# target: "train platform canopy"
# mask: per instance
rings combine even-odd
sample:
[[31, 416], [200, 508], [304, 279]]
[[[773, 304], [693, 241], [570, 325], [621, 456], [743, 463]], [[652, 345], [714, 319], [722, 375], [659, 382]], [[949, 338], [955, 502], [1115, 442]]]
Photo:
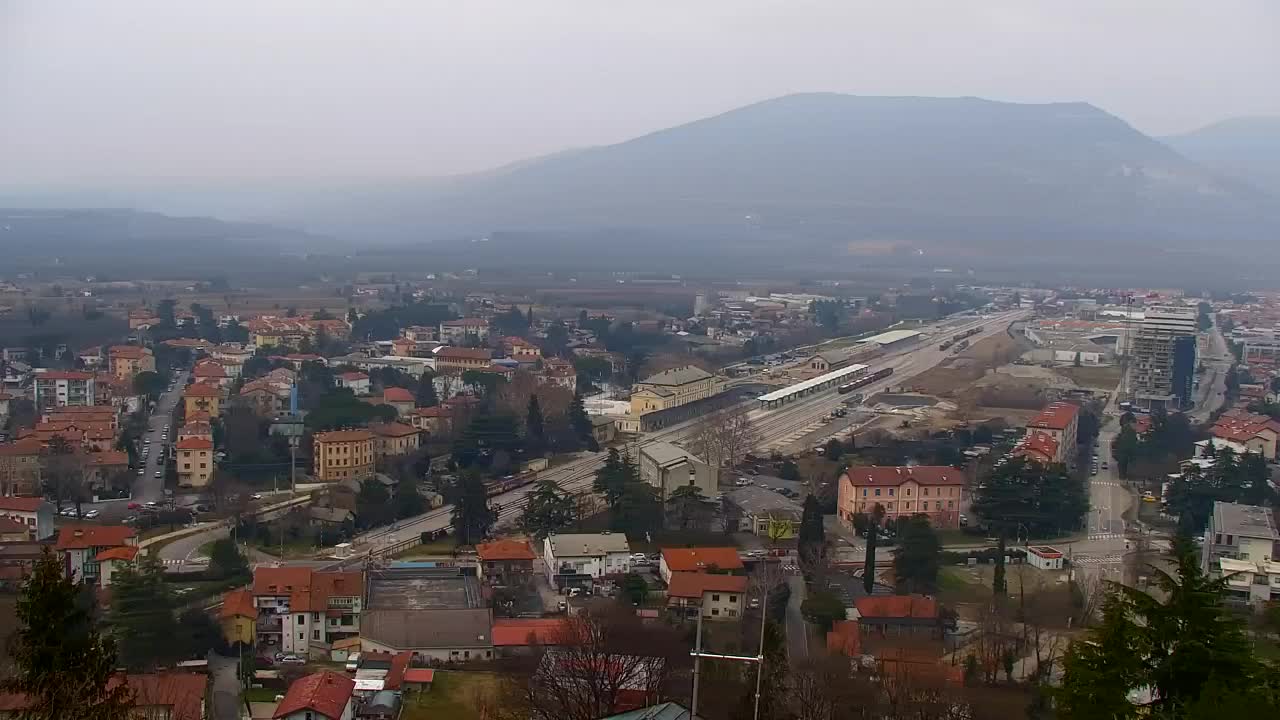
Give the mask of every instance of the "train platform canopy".
[[893, 330], [876, 335], [859, 341], [860, 344], [876, 344], [884, 346], [921, 336], [922, 332], [915, 330]]
[[762, 395], [757, 398], [760, 402], [769, 403], [807, 393], [816, 388], [828, 387], [833, 384], [847, 378], [852, 378], [867, 369], [867, 365], [854, 364]]

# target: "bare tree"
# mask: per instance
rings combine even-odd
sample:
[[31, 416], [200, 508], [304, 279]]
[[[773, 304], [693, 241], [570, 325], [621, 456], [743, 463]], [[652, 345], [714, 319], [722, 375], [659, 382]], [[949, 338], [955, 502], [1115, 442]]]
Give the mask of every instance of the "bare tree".
[[750, 418], [746, 407], [730, 407], [702, 416], [694, 426], [689, 439], [690, 449], [713, 467], [736, 468], [760, 441], [759, 432]]
[[61, 435], [56, 435], [51, 438], [41, 459], [41, 471], [45, 493], [53, 498], [57, 513], [61, 511], [66, 504], [74, 504], [79, 515], [80, 505], [87, 499], [87, 465], [85, 457]]

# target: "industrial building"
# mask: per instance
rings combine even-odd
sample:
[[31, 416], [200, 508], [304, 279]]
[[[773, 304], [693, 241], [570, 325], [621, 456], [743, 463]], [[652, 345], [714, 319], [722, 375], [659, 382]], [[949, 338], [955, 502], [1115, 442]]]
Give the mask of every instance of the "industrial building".
[[867, 365], [854, 364], [815, 377], [759, 396], [757, 400], [761, 403], [761, 408], [776, 408], [791, 400], [825, 390], [844, 382], [848, 382], [856, 378], [867, 370]]

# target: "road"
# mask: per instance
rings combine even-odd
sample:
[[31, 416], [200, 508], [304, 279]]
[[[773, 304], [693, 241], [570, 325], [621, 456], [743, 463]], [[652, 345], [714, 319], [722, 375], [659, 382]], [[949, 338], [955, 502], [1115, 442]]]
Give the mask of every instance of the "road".
[[[173, 375], [172, 390], [166, 390], [157, 401], [156, 407], [148, 421], [148, 431], [143, 441], [150, 439], [154, 450], [149, 453], [143, 468], [144, 474], [135, 476], [132, 490], [133, 502], [161, 501], [164, 497], [164, 465], [160, 461], [161, 437], [164, 426], [170, 422], [174, 408], [180, 399], [188, 377], [188, 371], [185, 369]], [[171, 428], [171, 432], [176, 432], [176, 428]], [[174, 439], [171, 433], [170, 440]]]
[[803, 577], [795, 574], [788, 576], [787, 581], [790, 588], [790, 594], [785, 616], [788, 659], [794, 665], [809, 657], [809, 639], [808, 626], [802, 614], [801, 607], [806, 597], [807, 590]]
[[1226, 399], [1226, 378], [1234, 362], [1234, 357], [1230, 351], [1218, 325], [1215, 323], [1208, 335], [1209, 345], [1201, 361], [1205, 368], [1205, 372], [1200, 378], [1200, 386], [1197, 393], [1195, 408], [1188, 414], [1194, 423], [1206, 423], [1213, 412], [1222, 406]]
[[211, 699], [209, 716], [210, 720], [236, 720], [240, 717], [239, 710], [240, 682], [237, 678], [238, 659], [225, 657], [210, 651], [208, 656], [211, 681]]

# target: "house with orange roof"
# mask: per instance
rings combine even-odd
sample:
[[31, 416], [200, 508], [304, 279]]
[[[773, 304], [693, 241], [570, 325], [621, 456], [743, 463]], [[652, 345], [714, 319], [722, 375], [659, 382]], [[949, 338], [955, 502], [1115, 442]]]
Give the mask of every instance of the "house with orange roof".
[[138, 374], [142, 372], [155, 372], [156, 368], [154, 354], [149, 348], [132, 345], [119, 345], [110, 347], [108, 351], [109, 369], [112, 375], [121, 380], [131, 380]]
[[416, 452], [420, 446], [421, 431], [411, 425], [399, 422], [389, 422], [387, 423], [371, 423], [368, 429], [375, 435], [375, 457], [378, 459]]
[[433, 435], [446, 434], [449, 430], [450, 426], [451, 410], [446, 406], [435, 406], [433, 407], [416, 407], [409, 414], [407, 419], [412, 426]]
[[[206, 720], [206, 698], [208, 691], [208, 675], [177, 671], [167, 671], [158, 673], [142, 674], [134, 673], [113, 675], [105, 685], [110, 691], [124, 683], [132, 699], [132, 707], [128, 716], [132, 718], [163, 720]], [[27, 696], [20, 693], [0, 693], [0, 717], [7, 718], [16, 717], [18, 712], [32, 708]], [[79, 713], [63, 716], [70, 718], [77, 717]]]
[[97, 559], [100, 553], [117, 548], [136, 547], [138, 543], [137, 533], [133, 528], [126, 526], [82, 524], [70, 524], [62, 526], [59, 530], [54, 548], [64, 558], [64, 566], [68, 577], [77, 580], [83, 579], [91, 584], [97, 584], [100, 574], [100, 565]]
[[258, 616], [258, 611], [254, 604], [253, 594], [249, 588], [237, 588], [225, 594], [219, 613], [219, 620], [225, 641], [233, 647], [237, 644], [253, 647], [256, 635], [256, 623]]
[[96, 401], [95, 378], [92, 372], [57, 370], [39, 370], [32, 373], [33, 402], [38, 410], [70, 406], [93, 406]]
[[852, 619], [858, 620], [863, 634], [894, 635], [921, 635], [941, 640], [943, 627], [939, 604], [935, 598], [923, 595], [908, 595], [875, 595], [859, 597], [854, 600]]
[[107, 549], [100, 552], [94, 558], [99, 567], [99, 587], [106, 588], [111, 585], [113, 574], [124, 566], [132, 566], [140, 550], [135, 546], [121, 546]]
[[696, 547], [694, 548], [662, 548], [659, 569], [660, 575], [665, 582], [670, 583], [673, 573], [682, 572], [741, 572], [745, 567], [735, 547]]
[[[85, 477], [90, 486], [103, 487], [111, 486], [112, 482], [121, 480], [122, 476], [127, 476], [129, 468], [129, 458], [127, 452], [115, 450], [107, 450], [86, 453], [85, 472]], [[124, 483], [130, 482], [125, 478]]]
[[201, 488], [207, 486], [214, 471], [213, 442], [202, 437], [187, 437], [176, 442], [174, 446], [178, 478], [179, 487]]
[[435, 349], [434, 354], [438, 371], [442, 372], [474, 370], [483, 370], [491, 364], [491, 351], [484, 348], [470, 348], [445, 345]]
[[1027, 423], [1028, 433], [1038, 432], [1049, 435], [1057, 444], [1057, 450], [1053, 459], [1054, 463], [1066, 463], [1073, 459], [1077, 441], [1079, 414], [1079, 406], [1068, 402], [1053, 402]]
[[1211, 436], [1219, 440], [1235, 443], [1273, 462], [1277, 459], [1277, 441], [1280, 437], [1280, 423], [1266, 415], [1256, 414], [1242, 410], [1234, 409], [1220, 416], [1210, 431]]
[[299, 678], [292, 683], [272, 716], [273, 720], [351, 720], [354, 715], [354, 692], [356, 684], [354, 680], [334, 672], [325, 671]]
[[876, 505], [882, 506], [886, 520], [923, 514], [928, 516], [933, 527], [957, 527], [967, 479], [962, 471], [950, 466], [850, 466], [838, 478], [837, 515], [850, 528], [856, 515], [872, 513]]
[[536, 363], [542, 356], [541, 349], [536, 345], [518, 336], [510, 336], [501, 338], [501, 345], [504, 355], [522, 364], [529, 364]]
[[223, 395], [221, 389], [215, 385], [204, 383], [194, 383], [186, 388], [183, 394], [184, 407], [187, 418], [197, 412], [205, 412], [211, 417], [219, 417]]
[[540, 646], [545, 647], [558, 645], [565, 640], [565, 620], [561, 618], [494, 618], [492, 625], [492, 638], [494, 647], [501, 653], [508, 654], [516, 653]]
[[446, 321], [440, 323], [438, 337], [442, 343], [465, 343], [470, 336], [482, 342], [488, 339], [490, 330], [488, 320], [473, 317]]
[[313, 649], [327, 656], [330, 644], [337, 640], [359, 635], [364, 593], [364, 577], [362, 572], [339, 572], [323, 571], [308, 567], [274, 567], [260, 566], [255, 569], [251, 590], [258, 615], [255, 624], [258, 646], [277, 644], [285, 652], [307, 654]]
[[210, 359], [197, 362], [192, 371], [194, 382], [226, 387], [231, 383], [232, 379], [222, 364], [215, 360]]
[[403, 417], [407, 416], [415, 407], [415, 398], [413, 393], [407, 389], [398, 387], [388, 387], [383, 390], [381, 403], [392, 406], [396, 411], [398, 416]]
[[[0, 496], [26, 496], [36, 494], [40, 484], [41, 466], [40, 462], [43, 445], [39, 438], [31, 437], [22, 437], [8, 443], [0, 443]], [[52, 533], [52, 524], [49, 533]]]
[[1035, 431], [1027, 434], [1019, 445], [1015, 447], [1012, 454], [1044, 465], [1052, 464], [1058, 453], [1058, 443], [1052, 436], [1046, 433]]
[[22, 497], [0, 496], [0, 516], [21, 524], [26, 528], [30, 539], [37, 540], [43, 540], [52, 536], [55, 530], [53, 519], [53, 504], [41, 497]]
[[481, 579], [495, 585], [523, 585], [532, 580], [534, 563], [537, 558], [528, 541], [504, 538], [476, 545], [476, 551], [480, 562], [479, 575]]
[[700, 611], [703, 618], [713, 620], [736, 620], [741, 617], [745, 602], [748, 580], [744, 575], [729, 575], [700, 572], [674, 571], [669, 576], [667, 593], [668, 607], [685, 617], [696, 617]]

